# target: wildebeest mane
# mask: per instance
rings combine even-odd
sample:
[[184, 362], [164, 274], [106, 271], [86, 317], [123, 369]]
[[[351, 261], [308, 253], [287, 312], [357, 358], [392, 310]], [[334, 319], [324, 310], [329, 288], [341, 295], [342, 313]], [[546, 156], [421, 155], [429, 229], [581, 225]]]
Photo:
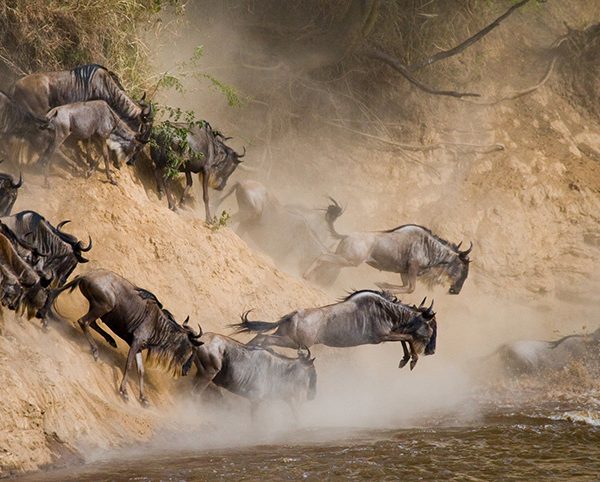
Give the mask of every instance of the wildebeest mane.
[[394, 295], [391, 292], [383, 290], [377, 290], [364, 289], [360, 290], [349, 292], [347, 296], [339, 299], [340, 302], [344, 302], [349, 300], [358, 295], [363, 294], [373, 294], [385, 299], [388, 302], [396, 304], [400, 303], [400, 300]]
[[149, 342], [147, 359], [149, 363], [164, 369], [173, 376], [186, 375], [191, 365], [192, 345], [189, 339], [190, 329], [180, 325], [169, 310], [165, 308], [155, 294], [141, 287], [135, 287], [136, 291], [142, 299], [150, 301], [147, 306], [146, 311], [150, 317], [154, 314], [150, 312], [158, 307], [156, 328]]
[[440, 237], [434, 233], [428, 228], [417, 224], [404, 224], [388, 230], [380, 231], [386, 233], [392, 233], [400, 229], [408, 227], [415, 227], [423, 230], [437, 241], [450, 248], [457, 252], [457, 245], [446, 240]]

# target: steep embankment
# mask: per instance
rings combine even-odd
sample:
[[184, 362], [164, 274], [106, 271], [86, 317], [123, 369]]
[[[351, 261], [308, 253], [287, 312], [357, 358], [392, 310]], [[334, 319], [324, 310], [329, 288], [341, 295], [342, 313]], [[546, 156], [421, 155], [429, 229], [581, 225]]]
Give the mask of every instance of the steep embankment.
[[[242, 310], [259, 307], [261, 314], [275, 317], [292, 309], [299, 300], [308, 305], [324, 302], [324, 295], [278, 271], [267, 259], [252, 252], [227, 228], [212, 233], [192, 211], [173, 214], [152, 193], [149, 198], [134, 172], [123, 171], [117, 188], [105, 183], [101, 173], [86, 181], [60, 172], [67, 179], [52, 178], [52, 190], [40, 187], [41, 180], [25, 171], [25, 184], [15, 209], [35, 209], [54, 223], [64, 219], [73, 220], [66, 228], [84, 240], [89, 232], [94, 241], [90, 262], [79, 271], [100, 267], [111, 269], [155, 293], [180, 321], [189, 313], [193, 324], [199, 321], [205, 331], [226, 332], [225, 324], [236, 321]], [[171, 381], [156, 370], [149, 369], [151, 409], [142, 409], [137, 399], [137, 376], [132, 374], [130, 389], [131, 401], [127, 404], [119, 398], [116, 388], [121, 376], [126, 345], [119, 342], [119, 352], [103, 344], [99, 361], [95, 364], [80, 330], [71, 325], [52, 324], [45, 333], [35, 321], [18, 320], [7, 314], [4, 324], [4, 335], [0, 337], [0, 384], [3, 393], [0, 409], [0, 475], [23, 470], [35, 470], [47, 464], [64, 462], [92, 450], [112, 447], [148, 439], [172, 411], [174, 398], [189, 393], [190, 385], [186, 379]], [[85, 313], [87, 303], [78, 293], [59, 299], [58, 310], [72, 322]]]

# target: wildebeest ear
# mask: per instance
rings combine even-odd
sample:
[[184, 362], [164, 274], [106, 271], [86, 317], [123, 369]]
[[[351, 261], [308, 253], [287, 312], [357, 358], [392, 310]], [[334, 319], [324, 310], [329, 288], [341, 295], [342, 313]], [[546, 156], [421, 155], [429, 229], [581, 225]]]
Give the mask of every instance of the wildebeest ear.
[[308, 363], [313, 364], [314, 364], [314, 362], [316, 359], [316, 357], [311, 358], [308, 362]]

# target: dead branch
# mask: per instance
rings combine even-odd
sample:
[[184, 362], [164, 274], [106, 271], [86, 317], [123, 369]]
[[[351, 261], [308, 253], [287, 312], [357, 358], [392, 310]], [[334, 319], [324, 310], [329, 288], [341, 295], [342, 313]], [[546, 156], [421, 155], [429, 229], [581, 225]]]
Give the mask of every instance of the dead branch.
[[514, 11], [528, 3], [531, 0], [522, 0], [510, 7], [506, 12], [484, 28], [460, 44], [448, 50], [440, 52], [416, 64], [413, 64], [407, 68], [411, 71], [415, 71], [439, 61], [461, 53], [466, 49], [481, 39], [494, 29], [505, 19], [513, 13]]
[[382, 61], [397, 71], [410, 82], [421, 90], [434, 95], [449, 96], [457, 98], [468, 97], [479, 97], [481, 94], [451, 91], [436, 90], [424, 84], [411, 75], [410, 70], [396, 58], [378, 49], [373, 47], [363, 50], [364, 54], [372, 58]]
[[556, 40], [551, 48], [554, 52], [553, 56], [548, 65], [544, 74], [540, 80], [534, 85], [518, 91], [514, 91], [502, 97], [495, 99], [482, 99], [472, 100], [462, 99], [463, 101], [477, 104], [478, 105], [496, 105], [504, 101], [513, 100], [528, 94], [536, 90], [545, 84], [550, 77], [554, 69], [556, 63], [560, 56], [560, 53], [558, 49], [561, 44], [569, 38], [568, 34]]
[[367, 133], [330, 121], [324, 121], [325, 123], [348, 131], [392, 146], [401, 150], [420, 152], [426, 152], [446, 148], [457, 148], [464, 151], [483, 153], [490, 153], [504, 150], [505, 146], [499, 143], [487, 145], [474, 144], [468, 143], [460, 143], [442, 142], [424, 145], [420, 145], [401, 143], [382, 137]]

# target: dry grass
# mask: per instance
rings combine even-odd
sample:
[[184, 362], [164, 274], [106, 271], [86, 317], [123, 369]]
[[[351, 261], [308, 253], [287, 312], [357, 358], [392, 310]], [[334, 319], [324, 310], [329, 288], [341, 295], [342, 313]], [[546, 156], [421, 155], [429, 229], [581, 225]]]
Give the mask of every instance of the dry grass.
[[144, 87], [148, 67], [147, 58], [148, 50], [142, 39], [145, 32], [156, 27], [159, 21], [159, 12], [166, 6], [176, 6], [179, 2], [175, 0], [6, 0], [0, 3], [0, 63], [4, 63], [8, 70], [17, 76], [41, 70], [54, 70], [73, 67], [85, 63], [101, 63], [120, 74], [130, 90], [137, 91]]

